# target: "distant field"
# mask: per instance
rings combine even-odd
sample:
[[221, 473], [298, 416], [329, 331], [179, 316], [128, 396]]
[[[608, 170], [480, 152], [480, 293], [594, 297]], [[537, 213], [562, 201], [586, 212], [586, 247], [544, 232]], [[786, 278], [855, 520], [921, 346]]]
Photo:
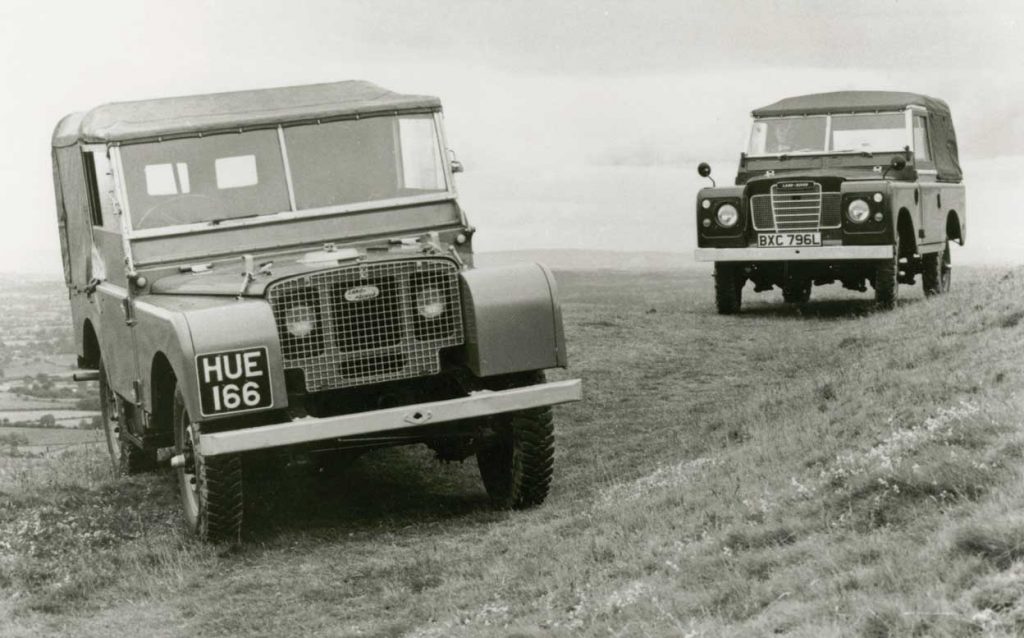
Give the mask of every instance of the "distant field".
[[45, 446], [75, 444], [99, 441], [103, 441], [103, 432], [99, 430], [87, 430], [68, 428], [15, 427], [9, 426], [0, 426], [0, 437], [7, 434], [21, 435], [27, 437], [29, 446]]
[[94, 411], [87, 411], [70, 409], [66, 409], [66, 406], [59, 406], [46, 409], [28, 410], [24, 409], [11, 411], [0, 409], [0, 419], [7, 418], [13, 421], [37, 421], [42, 417], [48, 414], [54, 416], [56, 420], [60, 421], [73, 420], [80, 420], [84, 418], [90, 418], [98, 413]]
[[4, 370], [5, 378], [17, 380], [27, 376], [34, 376], [41, 373], [58, 376], [70, 376], [75, 368], [75, 357], [72, 353], [63, 355], [44, 355], [30, 361], [22, 361], [10, 365]]
[[780, 292], [751, 295], [741, 316], [714, 314], [709, 270], [558, 272], [572, 367], [550, 378], [582, 377], [586, 401], [557, 409], [557, 470], [547, 504], [528, 512], [491, 512], [473, 462], [440, 464], [422, 447], [366, 454], [332, 479], [280, 476], [249, 481], [244, 546], [234, 551], [197, 545], [181, 528], [174, 477], [168, 472], [114, 481], [99, 445], [42, 461], [0, 456], [5, 481], [0, 496], [0, 636], [373, 636], [378, 637], [721, 636], [1020, 636], [1024, 628], [1024, 269], [956, 269], [952, 294], [928, 301], [914, 288], [894, 312], [874, 312], [869, 295], [821, 288], [804, 308], [782, 305]]
[[13, 411], [33, 410], [50, 411], [62, 409], [72, 409], [74, 406], [74, 400], [48, 399], [41, 399], [33, 397], [25, 397], [9, 392], [0, 392], [0, 411], [4, 412]]

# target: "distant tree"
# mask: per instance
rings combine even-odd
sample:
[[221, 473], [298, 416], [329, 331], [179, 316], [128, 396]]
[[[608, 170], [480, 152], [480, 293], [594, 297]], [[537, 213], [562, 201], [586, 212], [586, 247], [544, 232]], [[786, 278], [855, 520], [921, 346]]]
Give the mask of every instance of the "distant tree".
[[39, 426], [48, 428], [52, 427], [56, 427], [56, 421], [55, 417], [51, 414], [45, 414], [40, 417], [39, 422]]
[[19, 446], [28, 445], [29, 441], [26, 435], [19, 433], [8, 433], [4, 434], [0, 434], [0, 446], [9, 446], [9, 455], [13, 456], [17, 455]]

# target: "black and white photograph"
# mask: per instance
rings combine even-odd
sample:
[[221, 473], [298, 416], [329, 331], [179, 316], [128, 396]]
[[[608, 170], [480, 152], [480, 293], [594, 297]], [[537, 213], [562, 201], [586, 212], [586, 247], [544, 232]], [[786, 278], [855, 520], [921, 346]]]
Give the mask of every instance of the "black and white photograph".
[[501, 638], [593, 637], [1010, 638], [1024, 635], [1024, 196], [1024, 7], [1009, 0], [760, 0], [336, 0], [6, 0], [0, 7], [1, 190], [6, 206], [0, 265], [0, 637], [236, 637]]

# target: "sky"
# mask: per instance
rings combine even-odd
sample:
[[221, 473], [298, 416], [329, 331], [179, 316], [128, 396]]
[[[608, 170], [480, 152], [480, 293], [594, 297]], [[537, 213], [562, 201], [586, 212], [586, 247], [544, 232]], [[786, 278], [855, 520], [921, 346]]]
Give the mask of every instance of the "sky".
[[467, 168], [458, 181], [461, 200], [478, 230], [477, 250], [560, 248], [687, 252], [693, 248], [693, 200], [703, 181], [695, 173], [696, 162], [711, 161], [716, 179], [729, 181], [748, 131], [750, 110], [789, 95], [843, 89], [911, 90], [944, 98], [951, 105], [967, 181], [969, 240], [962, 256], [968, 261], [1021, 261], [1024, 226], [1010, 202], [1021, 199], [1014, 186], [1024, 168], [1024, 13], [1020, 2], [868, 1], [788, 2], [588, 1], [306, 1], [26, 2], [6, 0], [0, 7], [0, 81], [3, 87], [0, 174], [8, 232], [0, 233], [0, 272], [60, 273], [49, 151], [50, 133], [61, 116], [106, 102], [361, 78], [397, 91], [438, 95], [444, 104], [449, 142]]

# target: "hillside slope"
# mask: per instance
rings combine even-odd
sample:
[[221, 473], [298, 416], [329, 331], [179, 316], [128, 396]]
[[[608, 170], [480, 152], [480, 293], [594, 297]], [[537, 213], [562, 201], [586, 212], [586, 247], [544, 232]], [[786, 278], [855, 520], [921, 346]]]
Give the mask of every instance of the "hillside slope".
[[893, 313], [873, 313], [868, 296], [826, 290], [803, 309], [783, 306], [778, 292], [749, 297], [743, 315], [714, 315], [707, 273], [559, 272], [572, 369], [551, 376], [583, 378], [586, 400], [558, 409], [555, 489], [543, 508], [521, 513], [490, 512], [473, 463], [440, 465], [423, 449], [392, 450], [365, 456], [333, 480], [276, 479], [250, 483], [249, 530], [242, 549], [225, 553], [195, 544], [181, 529], [170, 474], [111, 481], [98, 449], [44, 460], [4, 456], [0, 465], [0, 633], [13, 636], [202, 635], [525, 636], [612, 635], [759, 636], [1019, 635], [1024, 629], [1024, 422], [1024, 269], [958, 269], [951, 295], [926, 301], [916, 289]]

